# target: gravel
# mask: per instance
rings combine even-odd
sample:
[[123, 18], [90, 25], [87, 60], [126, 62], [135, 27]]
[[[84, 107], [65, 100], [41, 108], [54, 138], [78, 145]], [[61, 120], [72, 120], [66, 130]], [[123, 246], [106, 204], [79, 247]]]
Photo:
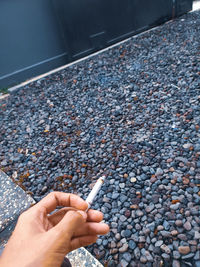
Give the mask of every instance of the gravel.
[[149, 267], [154, 261], [159, 267], [162, 261], [167, 266], [195, 266], [199, 266], [200, 258], [199, 250], [200, 232], [199, 206], [200, 202], [200, 56], [200, 11], [191, 13], [131, 39], [122, 44], [67, 68], [55, 74], [32, 83], [13, 93], [7, 98], [0, 100], [0, 167], [18, 184], [37, 200], [53, 190], [77, 193], [85, 199], [97, 177], [103, 173], [107, 174], [107, 179], [92, 208], [104, 211], [104, 220], [111, 225], [111, 232], [105, 237], [100, 237], [97, 243], [87, 248], [105, 265], [110, 266], [134, 266], [139, 263]]

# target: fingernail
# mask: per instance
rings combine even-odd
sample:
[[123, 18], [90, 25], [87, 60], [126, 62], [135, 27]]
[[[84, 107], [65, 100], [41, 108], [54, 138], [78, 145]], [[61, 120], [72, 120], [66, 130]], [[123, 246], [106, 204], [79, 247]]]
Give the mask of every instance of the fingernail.
[[78, 210], [77, 212], [82, 216], [85, 221], [87, 218], [87, 214], [83, 211]]

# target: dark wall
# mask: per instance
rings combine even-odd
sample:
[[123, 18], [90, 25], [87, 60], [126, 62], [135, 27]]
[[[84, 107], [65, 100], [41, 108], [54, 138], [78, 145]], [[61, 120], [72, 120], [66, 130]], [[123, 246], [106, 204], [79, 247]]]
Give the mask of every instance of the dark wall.
[[51, 1], [47, 0], [1, 0], [0, 3], [0, 87], [14, 84], [49, 70], [48, 62], [51, 61], [51, 68], [57, 67], [59, 65], [65, 64], [66, 60], [66, 52], [58, 24]]
[[113, 0], [75, 0], [77, 1], [71, 0], [66, 1], [64, 0], [60, 0], [59, 2], [55, 0], [54, 3], [56, 7], [61, 26], [65, 34], [65, 42], [72, 58], [78, 58], [89, 53], [114, 43], [134, 34], [135, 33], [148, 28], [154, 25], [157, 25], [164, 22], [172, 17], [172, 1], [166, 0], [125, 0], [121, 1]]
[[178, 16], [192, 9], [192, 0], [105, 0], [12, 0], [0, 0], [0, 88], [14, 85], [27, 79], [68, 63], [126, 38], [151, 27], [162, 23], [172, 18], [172, 16]]

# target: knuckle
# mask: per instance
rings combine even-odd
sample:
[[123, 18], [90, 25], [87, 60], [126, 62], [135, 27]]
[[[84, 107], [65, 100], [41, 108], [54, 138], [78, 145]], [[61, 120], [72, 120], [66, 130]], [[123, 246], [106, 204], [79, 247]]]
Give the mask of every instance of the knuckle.
[[81, 221], [83, 218], [81, 214], [79, 212], [75, 211], [70, 211], [70, 215], [75, 219], [79, 221]]

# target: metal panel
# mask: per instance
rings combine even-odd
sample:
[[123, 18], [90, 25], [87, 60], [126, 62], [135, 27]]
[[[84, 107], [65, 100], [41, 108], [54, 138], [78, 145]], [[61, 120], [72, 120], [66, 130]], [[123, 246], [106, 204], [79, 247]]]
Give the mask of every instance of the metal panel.
[[43, 73], [108, 46], [153, 26], [158, 25], [173, 17], [188, 12], [192, 7], [192, 0], [87, 0], [0, 0], [0, 34], [1, 38], [0, 45], [0, 88], [13, 85], [32, 77]]
[[67, 49], [69, 49], [72, 58], [78, 58], [81, 56], [86, 55], [103, 47], [105, 47], [152, 26], [162, 23], [172, 17], [172, 0], [158, 0], [109, 0], [75, 0], [62, 0], [58, 1], [54, 0], [54, 3], [57, 9], [59, 19], [66, 39]]
[[192, 10], [193, 0], [177, 0], [176, 3], [177, 4], [176, 9], [177, 7], [176, 12], [176, 16], [178, 16], [182, 15], [190, 10]]
[[51, 69], [59, 65], [66, 63], [67, 54], [65, 49], [64, 42], [61, 37], [59, 28], [50, 0], [0, 0], [0, 34], [1, 38], [0, 45], [0, 85], [1, 87], [18, 83], [18, 82], [34, 76]]

